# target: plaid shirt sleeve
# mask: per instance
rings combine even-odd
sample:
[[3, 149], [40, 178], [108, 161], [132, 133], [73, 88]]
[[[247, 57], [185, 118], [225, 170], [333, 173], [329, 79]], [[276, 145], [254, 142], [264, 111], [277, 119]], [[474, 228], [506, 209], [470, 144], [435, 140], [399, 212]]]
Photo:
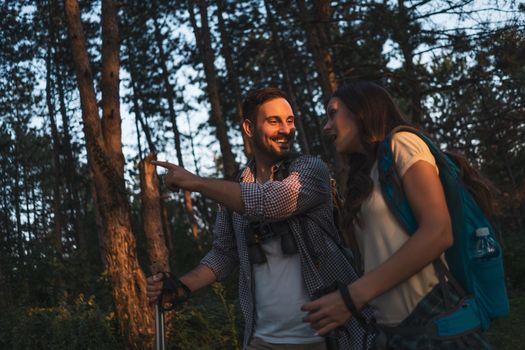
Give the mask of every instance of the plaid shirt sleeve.
[[233, 269], [239, 266], [236, 241], [232, 225], [231, 215], [225, 207], [220, 206], [216, 216], [216, 222], [214, 227], [212, 248], [201, 261], [202, 264], [210, 268], [216, 276], [218, 281], [222, 281], [231, 273]]
[[326, 204], [327, 196], [331, 196], [331, 190], [329, 186], [330, 180], [329, 170], [321, 159], [310, 156], [301, 156], [290, 165], [290, 172], [288, 177], [281, 181], [269, 181], [263, 184], [255, 182], [245, 182], [241, 183], [241, 197], [245, 211], [244, 215], [253, 220], [260, 220], [279, 221], [304, 212], [321, 204]]

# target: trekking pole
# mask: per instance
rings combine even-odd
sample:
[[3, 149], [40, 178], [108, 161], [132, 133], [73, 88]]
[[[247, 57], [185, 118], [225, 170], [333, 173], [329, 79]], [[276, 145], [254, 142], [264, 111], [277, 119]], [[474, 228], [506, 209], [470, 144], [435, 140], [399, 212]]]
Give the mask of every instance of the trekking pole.
[[164, 312], [160, 305], [160, 299], [159, 302], [155, 304], [155, 350], [165, 350], [165, 331], [164, 316]]

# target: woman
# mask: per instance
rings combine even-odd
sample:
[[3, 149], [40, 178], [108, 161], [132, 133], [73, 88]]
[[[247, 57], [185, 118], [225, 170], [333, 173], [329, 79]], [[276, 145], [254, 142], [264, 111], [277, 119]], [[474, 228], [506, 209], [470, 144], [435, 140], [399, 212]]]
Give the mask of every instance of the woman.
[[[437, 339], [419, 332], [414, 325], [422, 326], [422, 318], [427, 319], [446, 311], [443, 300], [442, 288], [451, 289], [447, 282], [440, 285], [433, 264], [439, 258], [444, 259], [443, 253], [453, 242], [451, 222], [443, 189], [439, 177], [435, 160], [427, 145], [416, 135], [407, 131], [395, 133], [392, 138], [392, 148], [395, 165], [403, 189], [418, 223], [418, 230], [411, 236], [403, 229], [387, 206], [381, 191], [376, 160], [378, 145], [395, 127], [408, 124], [388, 93], [375, 83], [361, 82], [342, 86], [334, 93], [327, 106], [328, 121], [323, 130], [331, 137], [338, 153], [348, 158], [348, 168], [343, 215], [346, 227], [352, 227], [363, 259], [364, 275], [348, 287], [348, 294], [342, 290], [334, 292], [302, 307], [310, 314], [304, 319], [323, 336], [352, 317], [349, 308], [355, 306], [354, 313], [365, 305], [370, 305], [374, 309], [379, 331], [378, 341], [384, 348], [421, 349], [490, 348], [479, 332], [474, 332], [452, 339]], [[433, 306], [432, 311], [427, 313], [429, 303]]]

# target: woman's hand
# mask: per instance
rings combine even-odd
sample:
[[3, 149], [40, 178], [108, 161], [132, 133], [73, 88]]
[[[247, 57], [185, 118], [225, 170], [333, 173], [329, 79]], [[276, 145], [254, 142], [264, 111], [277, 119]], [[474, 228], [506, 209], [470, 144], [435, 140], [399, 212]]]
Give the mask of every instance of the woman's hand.
[[341, 296], [339, 291], [334, 291], [314, 301], [303, 305], [301, 309], [308, 312], [308, 315], [302, 320], [310, 323], [312, 328], [316, 330], [318, 335], [323, 336], [338, 327], [346, 323], [352, 315], [346, 306]]

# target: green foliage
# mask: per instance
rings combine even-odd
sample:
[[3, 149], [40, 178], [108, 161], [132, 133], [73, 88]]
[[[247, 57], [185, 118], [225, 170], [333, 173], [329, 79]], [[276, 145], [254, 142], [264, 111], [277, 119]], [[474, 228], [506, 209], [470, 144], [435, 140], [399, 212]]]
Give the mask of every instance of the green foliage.
[[20, 308], [3, 315], [0, 331], [0, 348], [17, 350], [30, 349], [50, 350], [83, 349], [90, 349], [97, 350], [122, 348], [121, 341], [116, 330], [116, 321], [113, 313], [104, 313], [97, 304], [94, 297], [86, 298], [81, 294], [72, 305], [63, 305], [47, 308]]
[[213, 283], [212, 288], [214, 293], [219, 299], [224, 309], [224, 311], [227, 317], [230, 328], [231, 335], [230, 338], [233, 345], [235, 349], [240, 349], [241, 346], [238, 341], [239, 337], [238, 330], [237, 332], [235, 305], [228, 302], [226, 294], [226, 289], [224, 285], [220, 283]]
[[175, 311], [169, 327], [169, 334], [168, 345], [170, 349], [185, 349], [189, 350], [196, 349], [241, 349], [241, 341], [240, 334], [243, 328], [240, 322], [242, 318], [237, 304], [236, 285], [237, 279], [231, 278], [225, 283], [216, 283], [209, 289], [198, 293], [187, 303]]
[[502, 318], [493, 322], [490, 329], [487, 333], [488, 338], [495, 350], [511, 350], [524, 348], [522, 347], [525, 342], [525, 334], [523, 331], [523, 326], [525, 323], [525, 295], [522, 291], [520, 294], [512, 296], [510, 300], [511, 313], [508, 317]]
[[525, 291], [525, 247], [524, 232], [513, 233], [515, 234], [510, 233], [504, 236], [504, 253], [506, 273], [509, 288], [512, 294], [516, 291]]
[[214, 317], [210, 317], [210, 309], [205, 309], [201, 306], [186, 306], [175, 313], [170, 329], [171, 336], [168, 343], [170, 349], [223, 349], [230, 348], [231, 344], [225, 328], [224, 321]]

